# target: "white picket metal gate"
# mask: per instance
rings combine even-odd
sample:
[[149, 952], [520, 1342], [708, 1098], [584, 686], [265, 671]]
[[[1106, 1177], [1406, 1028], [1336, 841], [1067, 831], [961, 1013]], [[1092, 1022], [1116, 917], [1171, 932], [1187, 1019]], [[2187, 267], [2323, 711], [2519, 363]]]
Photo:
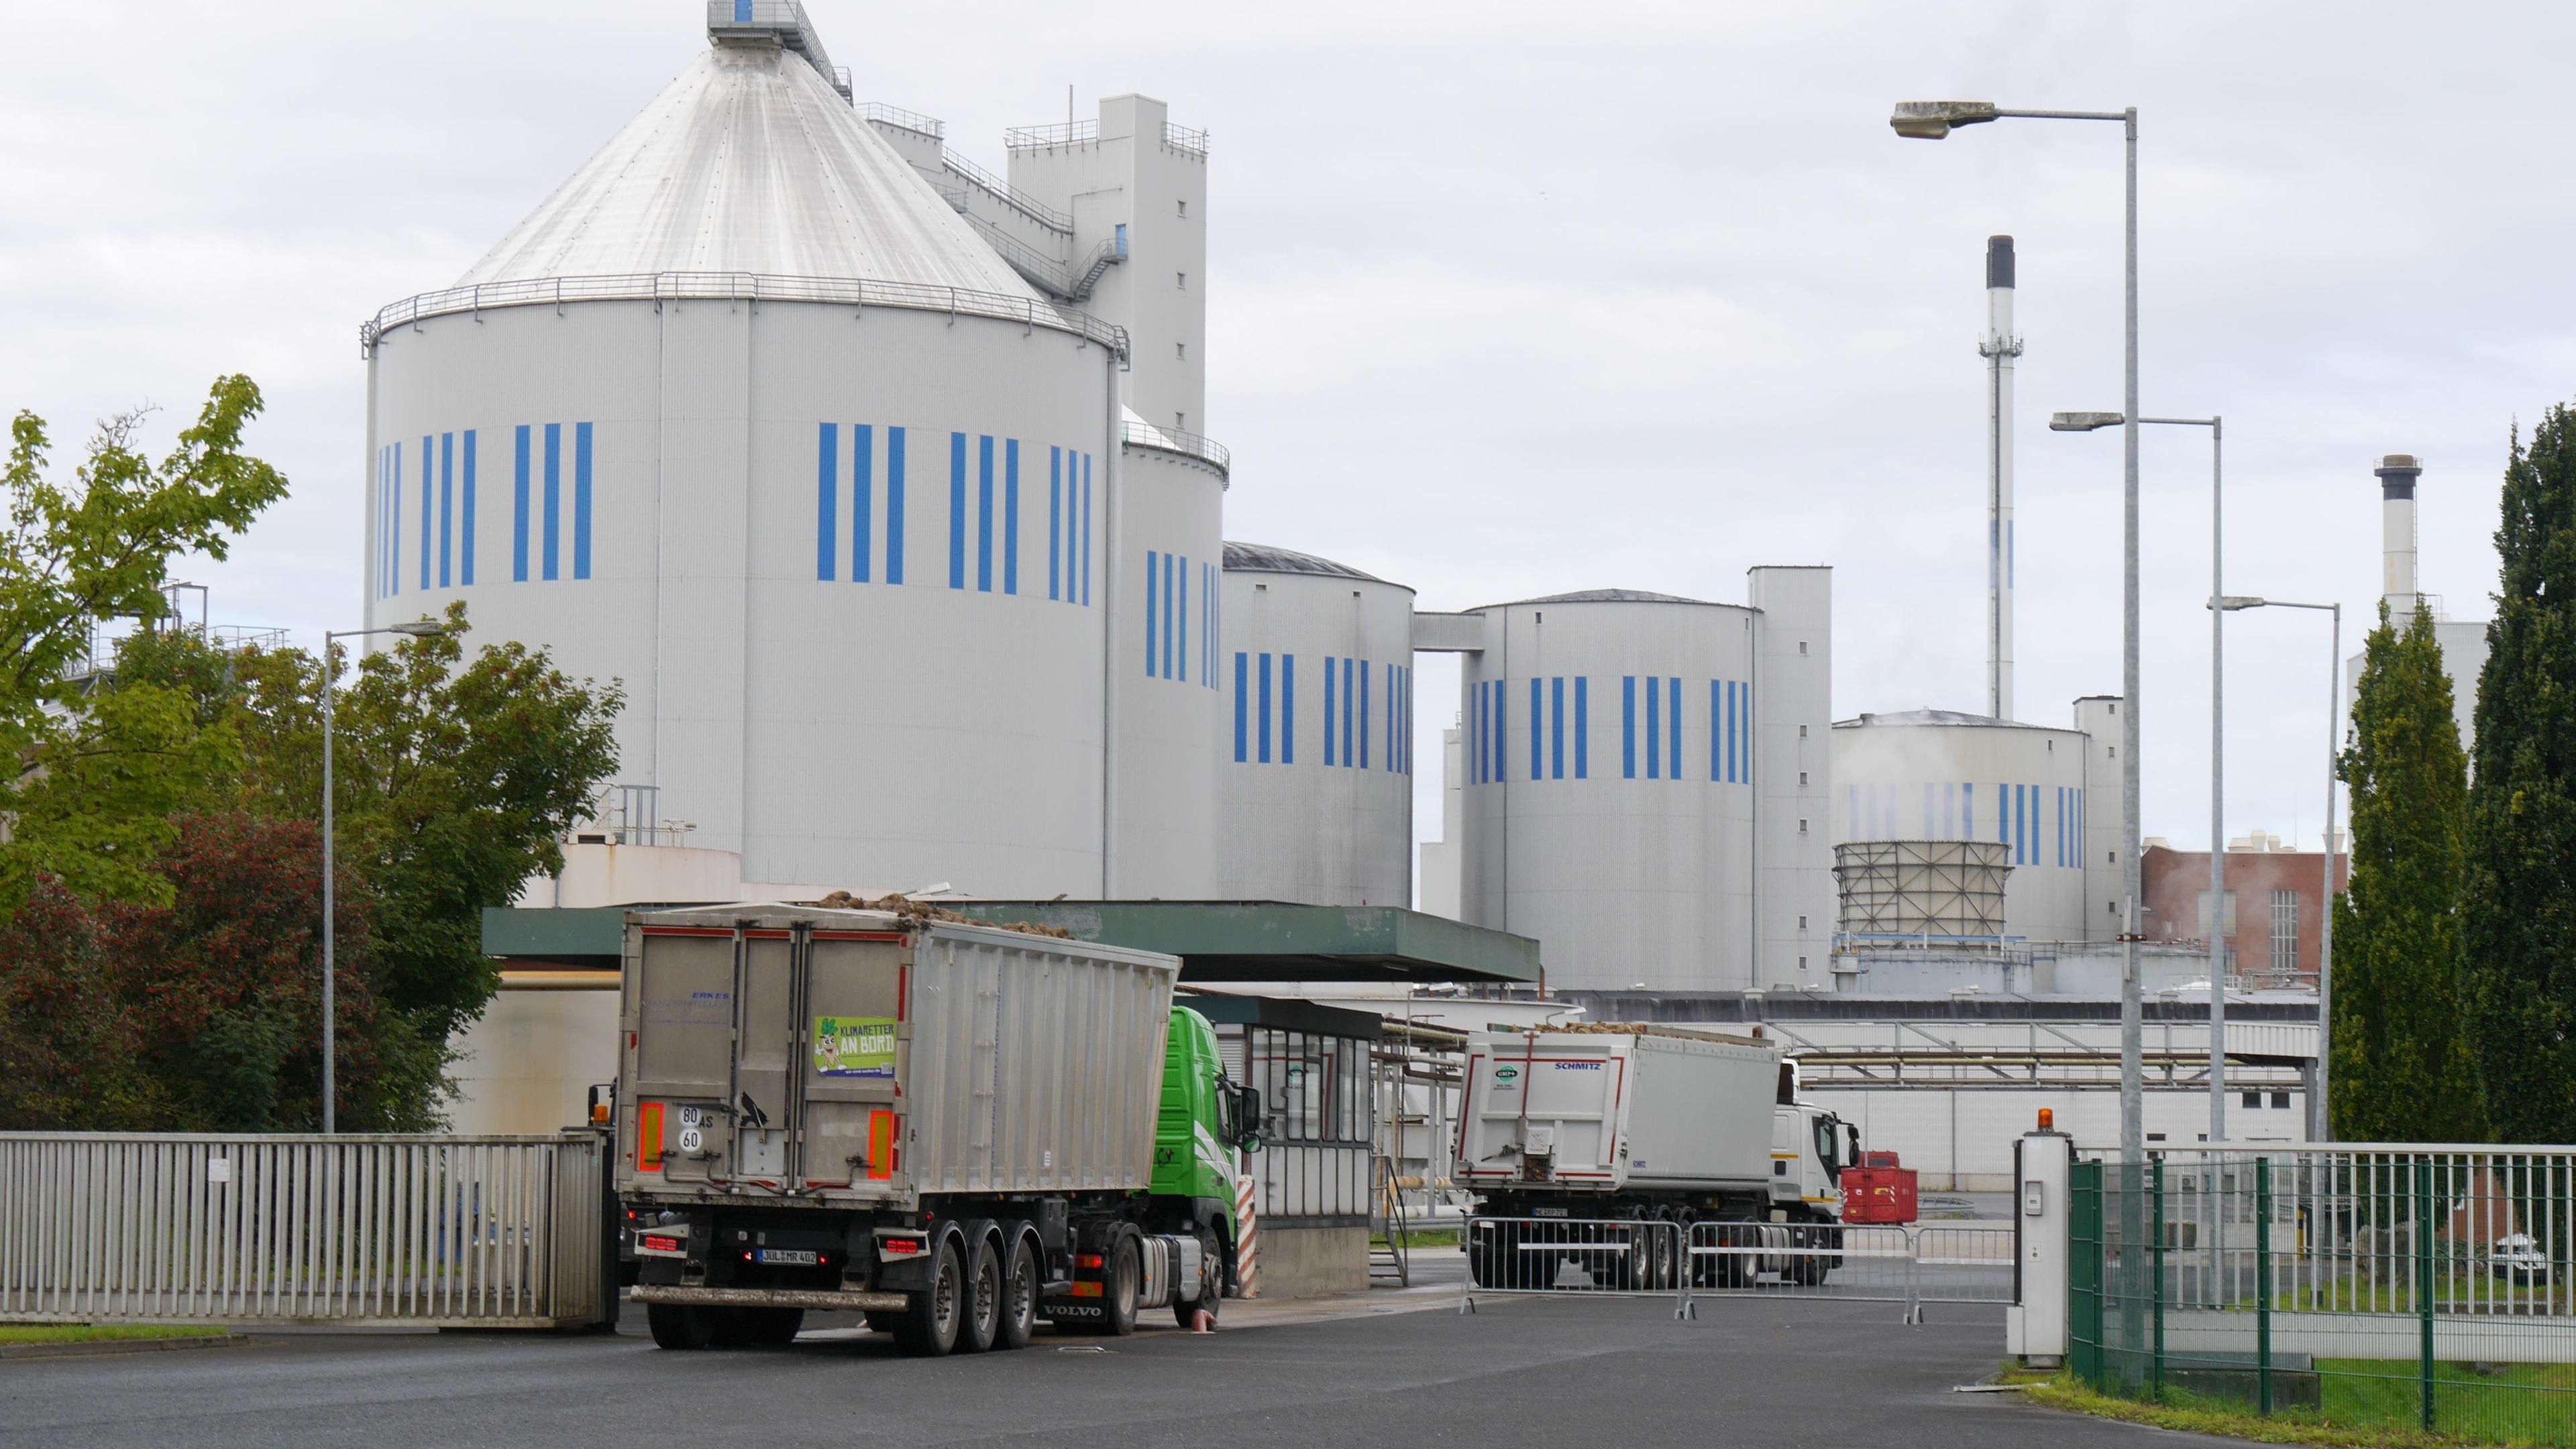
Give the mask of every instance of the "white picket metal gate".
[[590, 1326], [616, 1311], [602, 1136], [578, 1131], [558, 1136], [0, 1134], [0, 1321], [556, 1328]]

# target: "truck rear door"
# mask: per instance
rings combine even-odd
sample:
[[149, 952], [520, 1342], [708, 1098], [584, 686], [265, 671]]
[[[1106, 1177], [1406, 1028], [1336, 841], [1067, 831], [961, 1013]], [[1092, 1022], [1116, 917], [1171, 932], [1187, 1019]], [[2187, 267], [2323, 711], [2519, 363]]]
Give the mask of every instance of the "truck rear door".
[[700, 1184], [729, 1170], [722, 1158], [731, 1147], [722, 1112], [711, 1108], [731, 1100], [738, 942], [734, 930], [708, 927], [644, 927], [624, 1023], [631, 1038], [623, 1114], [627, 1117], [622, 1166], [639, 1186]]
[[846, 1187], [866, 1193], [872, 1186], [890, 1196], [898, 1192], [905, 1118], [899, 1073], [909, 1045], [907, 939], [902, 933], [816, 930], [805, 943], [807, 965], [803, 1011], [800, 1123], [803, 1154], [798, 1170], [808, 1187]]

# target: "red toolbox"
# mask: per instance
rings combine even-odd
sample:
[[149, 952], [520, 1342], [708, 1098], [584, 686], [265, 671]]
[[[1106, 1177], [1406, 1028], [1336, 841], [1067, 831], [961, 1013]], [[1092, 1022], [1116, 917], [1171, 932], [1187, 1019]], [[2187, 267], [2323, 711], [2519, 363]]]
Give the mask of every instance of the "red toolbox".
[[1917, 1173], [1897, 1165], [1895, 1152], [1870, 1152], [1863, 1158], [1869, 1165], [1843, 1169], [1840, 1184], [1843, 1202], [1843, 1222], [1852, 1225], [1897, 1225], [1913, 1223], [1919, 1218]]

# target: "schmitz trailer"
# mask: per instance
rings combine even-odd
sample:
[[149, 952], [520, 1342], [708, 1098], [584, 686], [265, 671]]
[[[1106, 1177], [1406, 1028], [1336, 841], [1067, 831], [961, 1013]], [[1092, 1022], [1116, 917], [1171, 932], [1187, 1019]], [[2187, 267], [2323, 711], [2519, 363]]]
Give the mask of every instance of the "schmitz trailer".
[[915, 1355], [1023, 1346], [1041, 1315], [1063, 1332], [1131, 1333], [1139, 1309], [1170, 1306], [1183, 1324], [1218, 1307], [1234, 1257], [1232, 1150], [1252, 1147], [1259, 1098], [1224, 1079], [1212, 1027], [1195, 1011], [1173, 1008], [1175, 958], [891, 911], [740, 905], [628, 913], [624, 951], [617, 1171], [654, 1340], [665, 1349], [786, 1342], [809, 1310], [857, 1310]]
[[1570, 1030], [1470, 1033], [1455, 1178], [1482, 1199], [1482, 1216], [1468, 1243], [1471, 1274], [1481, 1286], [1519, 1278], [1526, 1231], [1511, 1220], [1673, 1224], [1673, 1229], [1622, 1233], [1615, 1225], [1596, 1230], [1630, 1245], [1613, 1266], [1625, 1286], [1673, 1286], [1682, 1250], [1702, 1223], [1744, 1225], [1696, 1233], [1698, 1245], [1724, 1250], [1692, 1259], [1701, 1286], [1742, 1281], [1760, 1269], [1818, 1282], [1839, 1262], [1840, 1169], [1857, 1161], [1857, 1133], [1834, 1114], [1796, 1101], [1796, 1074], [1772, 1042], [1756, 1037], [1655, 1026], [1603, 1026]]

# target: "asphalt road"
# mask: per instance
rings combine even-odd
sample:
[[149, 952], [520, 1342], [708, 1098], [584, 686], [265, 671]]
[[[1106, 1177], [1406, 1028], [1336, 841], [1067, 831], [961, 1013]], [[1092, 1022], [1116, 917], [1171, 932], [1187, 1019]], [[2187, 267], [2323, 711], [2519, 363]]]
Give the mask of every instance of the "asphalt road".
[[[1897, 1325], [1892, 1304], [1703, 1300], [1698, 1322], [1674, 1322], [1660, 1301], [1512, 1300], [1463, 1317], [1447, 1308], [1261, 1327], [1237, 1326], [1210, 1338], [1157, 1330], [1104, 1345], [1046, 1335], [1024, 1352], [930, 1361], [904, 1359], [872, 1335], [841, 1333], [781, 1350], [671, 1354], [634, 1335], [564, 1338], [487, 1335], [264, 1335], [244, 1346], [201, 1352], [0, 1363], [0, 1445], [90, 1446], [453, 1445], [979, 1444], [1167, 1446], [1183, 1449], [1370, 1444], [1508, 1446], [1833, 1444], [1999, 1448], [2145, 1444], [2150, 1431], [2025, 1407], [2011, 1395], [1949, 1392], [1990, 1372], [2000, 1356], [2000, 1309], [1952, 1308], [1922, 1329]], [[2158, 1444], [2215, 1442], [2161, 1434]]]

